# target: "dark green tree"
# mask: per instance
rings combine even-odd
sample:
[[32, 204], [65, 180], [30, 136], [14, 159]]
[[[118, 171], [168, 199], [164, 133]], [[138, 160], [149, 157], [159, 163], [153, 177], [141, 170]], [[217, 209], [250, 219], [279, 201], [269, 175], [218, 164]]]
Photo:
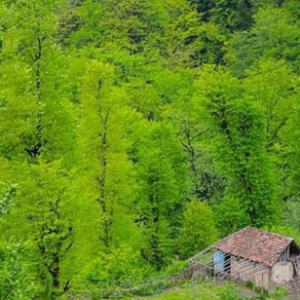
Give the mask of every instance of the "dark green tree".
[[138, 225], [144, 233], [144, 242], [142, 248], [142, 256], [159, 270], [166, 265], [170, 256], [177, 250], [174, 247], [175, 239], [179, 233], [176, 227], [181, 223], [176, 215], [182, 211], [183, 203], [182, 194], [185, 188], [185, 184], [182, 180], [185, 173], [183, 166], [183, 158], [181, 155], [179, 146], [172, 136], [171, 131], [169, 126], [156, 122], [143, 121], [140, 125], [142, 131], [139, 131], [139, 136], [137, 140], [140, 146], [138, 148], [134, 159], [137, 160], [137, 178], [140, 189], [136, 203], [139, 215], [136, 221]]
[[295, 71], [299, 72], [299, 52], [298, 48], [299, 42], [299, 26], [296, 20], [287, 9], [275, 7], [268, 7], [259, 10], [255, 16], [254, 24], [249, 30], [234, 34], [229, 44], [229, 48], [227, 58], [227, 62], [237, 76], [243, 76], [246, 69], [253, 65], [257, 65], [257, 63], [260, 59], [267, 60], [273, 59], [274, 60], [285, 60], [292, 66]]
[[[219, 164], [220, 170], [228, 179], [228, 183], [225, 191], [224, 202], [225, 206], [227, 199], [233, 199], [242, 210], [245, 215], [241, 215], [240, 224], [232, 224], [233, 228], [222, 228], [224, 233], [233, 230], [246, 224], [250, 224], [257, 227], [270, 226], [276, 219], [276, 202], [273, 175], [271, 162], [267, 155], [266, 146], [266, 136], [264, 119], [265, 117], [258, 106], [246, 99], [243, 99], [244, 95], [241, 89], [238, 85], [238, 81], [227, 72], [221, 69], [205, 71], [199, 83], [200, 93], [204, 99], [205, 106], [213, 129], [216, 135], [214, 141], [215, 153]], [[222, 219], [222, 213], [219, 219], [220, 224], [226, 220]]]

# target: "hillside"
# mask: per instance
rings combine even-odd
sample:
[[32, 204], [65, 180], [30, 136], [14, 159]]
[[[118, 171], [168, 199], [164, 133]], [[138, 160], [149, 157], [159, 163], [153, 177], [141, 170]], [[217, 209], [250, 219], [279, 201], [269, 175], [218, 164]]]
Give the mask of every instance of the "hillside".
[[158, 276], [165, 276], [181, 269], [185, 260], [222, 238], [248, 225], [283, 234], [298, 239], [300, 235], [299, 202], [300, 153], [300, 8], [296, 0], [11, 0], [0, 0], [0, 7], [0, 266], [0, 300], [69, 299], [74, 294], [90, 299], [100, 299], [109, 290], [137, 284]]

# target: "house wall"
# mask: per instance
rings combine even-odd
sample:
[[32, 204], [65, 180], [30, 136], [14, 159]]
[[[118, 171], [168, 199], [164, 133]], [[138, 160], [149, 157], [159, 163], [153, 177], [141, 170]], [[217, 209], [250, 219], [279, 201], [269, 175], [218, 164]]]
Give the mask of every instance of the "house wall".
[[271, 271], [269, 267], [263, 267], [263, 268], [255, 273], [254, 278], [254, 283], [256, 286], [264, 288], [265, 290], [269, 290], [270, 286], [270, 275]]
[[275, 263], [272, 268], [271, 277], [271, 283], [273, 287], [283, 285], [287, 283], [292, 280], [293, 280], [294, 274], [294, 270], [293, 265], [291, 262], [285, 261], [286, 262], [281, 261], [276, 263]]
[[265, 266], [261, 268], [258, 268], [259, 264], [254, 262], [233, 256], [232, 255], [230, 260], [231, 266], [231, 274], [232, 278], [237, 279], [244, 281], [249, 281], [253, 282], [256, 286], [261, 287], [267, 290], [272, 289], [276, 287], [284, 285], [293, 280], [294, 276], [294, 268], [292, 263], [288, 261], [279, 261], [274, 264], [272, 268]]
[[259, 264], [254, 262], [233, 256], [231, 256], [231, 276], [240, 280], [245, 281], [249, 281], [253, 282], [256, 286], [260, 286], [266, 289], [270, 288], [269, 287], [270, 279], [269, 281], [270, 273], [270, 268], [265, 266], [266, 267], [260, 268], [258, 269]]

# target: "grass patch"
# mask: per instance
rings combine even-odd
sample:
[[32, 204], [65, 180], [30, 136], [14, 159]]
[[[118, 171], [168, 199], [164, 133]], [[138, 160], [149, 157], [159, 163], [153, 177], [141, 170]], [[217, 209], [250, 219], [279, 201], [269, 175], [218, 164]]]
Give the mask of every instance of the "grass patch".
[[[238, 290], [231, 284], [227, 284], [220, 286], [213, 285], [213, 283], [209, 283], [205, 283], [193, 284], [186, 284], [185, 286], [174, 288], [174, 289], [153, 297], [150, 299], [157, 300], [207, 300], [245, 300], [251, 298], [244, 297], [240, 294]], [[134, 299], [140, 299], [139, 297]]]

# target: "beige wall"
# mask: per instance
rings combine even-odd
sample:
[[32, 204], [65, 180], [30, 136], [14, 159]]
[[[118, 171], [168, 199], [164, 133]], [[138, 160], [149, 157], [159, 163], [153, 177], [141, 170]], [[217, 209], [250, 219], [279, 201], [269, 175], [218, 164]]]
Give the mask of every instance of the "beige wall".
[[249, 261], [239, 258], [235, 257], [231, 257], [231, 276], [240, 280], [245, 281], [249, 281], [253, 282], [256, 286], [265, 288], [266, 290], [274, 288], [278, 286], [284, 285], [290, 281], [292, 281], [294, 277], [294, 270], [292, 262], [276, 262], [272, 268], [266, 267], [255, 269], [258, 265], [257, 263]]
[[275, 263], [272, 269], [271, 277], [272, 285], [277, 286], [283, 285], [292, 280], [293, 280], [294, 275], [294, 271], [293, 264], [290, 262], [284, 261], [286, 262], [279, 262]]

